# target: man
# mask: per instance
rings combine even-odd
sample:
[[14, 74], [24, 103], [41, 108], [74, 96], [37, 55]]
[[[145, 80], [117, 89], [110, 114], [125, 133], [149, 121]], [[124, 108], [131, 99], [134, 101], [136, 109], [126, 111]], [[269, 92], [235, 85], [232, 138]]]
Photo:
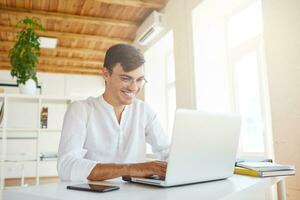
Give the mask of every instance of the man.
[[102, 96], [95, 98], [91, 97], [84, 101], [79, 101], [72, 103], [66, 113], [64, 121], [61, 139], [58, 154], [58, 162], [57, 166], [59, 175], [62, 180], [104, 180], [122, 176], [137, 177], [144, 177], [152, 175], [164, 176], [166, 171], [166, 162], [161, 161], [145, 162], [145, 146], [146, 142], [152, 145], [152, 150], [163, 158], [168, 154], [168, 140], [155, 114], [146, 103], [135, 98], [146, 82], [144, 75], [144, 58], [140, 51], [131, 45], [122, 44], [118, 44], [108, 49], [105, 56], [103, 74], [105, 81], [105, 91]]

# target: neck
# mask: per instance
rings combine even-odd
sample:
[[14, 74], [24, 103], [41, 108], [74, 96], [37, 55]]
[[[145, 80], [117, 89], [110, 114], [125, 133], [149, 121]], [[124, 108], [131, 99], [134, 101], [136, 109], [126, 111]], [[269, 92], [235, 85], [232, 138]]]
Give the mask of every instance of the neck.
[[115, 101], [113, 97], [106, 91], [105, 91], [103, 95], [104, 100], [111, 105], [112, 105], [113, 108], [115, 113], [118, 120], [119, 121], [120, 121], [121, 115], [125, 107], [125, 105], [119, 104]]

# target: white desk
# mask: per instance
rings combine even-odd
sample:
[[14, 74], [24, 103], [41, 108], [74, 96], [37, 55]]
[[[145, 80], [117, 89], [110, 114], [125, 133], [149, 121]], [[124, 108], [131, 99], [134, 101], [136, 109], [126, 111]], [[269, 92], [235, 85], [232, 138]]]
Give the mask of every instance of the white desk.
[[220, 199], [225, 200], [252, 200], [265, 199], [265, 190], [274, 184], [284, 180], [284, 177], [262, 178], [249, 177], [245, 176], [234, 175], [233, 177], [225, 180], [182, 186], [178, 187], [164, 188], [137, 184], [127, 183], [119, 179], [115, 179], [111, 181], [97, 182], [98, 183], [116, 185], [120, 186], [120, 190], [106, 193], [96, 193], [70, 190], [65, 189], [67, 185], [78, 184], [76, 183], [67, 183], [63, 182], [59, 183], [34, 186], [23, 188], [9, 188], [4, 190], [4, 200], [64, 200], [68, 199], [73, 200], [99, 200], [103, 199], [108, 200], [140, 200], [144, 199], [149, 200], [160, 200], [189, 199], [218, 200]]

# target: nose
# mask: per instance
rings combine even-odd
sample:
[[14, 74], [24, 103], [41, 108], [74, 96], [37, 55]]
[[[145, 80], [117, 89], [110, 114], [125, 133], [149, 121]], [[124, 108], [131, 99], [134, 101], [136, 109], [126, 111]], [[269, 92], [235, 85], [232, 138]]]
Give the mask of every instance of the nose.
[[129, 86], [130, 90], [135, 91], [136, 91], [140, 88], [139, 87], [136, 81], [134, 80], [132, 81], [131, 81]]

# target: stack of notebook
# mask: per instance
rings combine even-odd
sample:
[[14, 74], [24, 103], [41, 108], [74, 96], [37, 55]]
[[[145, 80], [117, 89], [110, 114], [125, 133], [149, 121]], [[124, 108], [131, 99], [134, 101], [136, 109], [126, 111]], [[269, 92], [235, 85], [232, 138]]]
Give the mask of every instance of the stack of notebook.
[[291, 165], [287, 165], [277, 164], [269, 162], [237, 162], [236, 165], [234, 172], [236, 174], [246, 175], [250, 176], [263, 177], [278, 176], [282, 176], [295, 175], [295, 167]]

